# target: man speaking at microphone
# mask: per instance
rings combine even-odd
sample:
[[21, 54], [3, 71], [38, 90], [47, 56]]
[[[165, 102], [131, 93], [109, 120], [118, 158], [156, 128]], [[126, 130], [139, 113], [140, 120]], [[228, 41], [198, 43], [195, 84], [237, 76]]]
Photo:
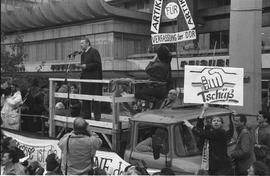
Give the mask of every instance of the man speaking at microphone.
[[[80, 45], [83, 52], [82, 51], [81, 58], [81, 63], [76, 65], [76, 66], [81, 68], [82, 69], [80, 79], [97, 79], [101, 80], [102, 78], [102, 67], [101, 58], [99, 52], [95, 48], [91, 47], [91, 44], [89, 38], [85, 38], [80, 41]], [[101, 116], [101, 107], [100, 102], [94, 101], [85, 101], [85, 99], [82, 103], [81, 112], [81, 117], [86, 119], [93, 118], [93, 115], [95, 120], [100, 120]], [[96, 95], [102, 95], [102, 84], [94, 83], [81, 83], [81, 94]]]

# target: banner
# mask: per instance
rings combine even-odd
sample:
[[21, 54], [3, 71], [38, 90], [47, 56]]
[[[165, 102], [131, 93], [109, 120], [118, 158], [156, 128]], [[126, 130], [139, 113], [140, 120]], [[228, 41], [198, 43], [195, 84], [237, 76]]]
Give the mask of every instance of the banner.
[[195, 25], [191, 15], [190, 11], [186, 2], [186, 0], [178, 0], [179, 4], [184, 16], [186, 23], [188, 26], [188, 27], [190, 30], [195, 28]]
[[161, 20], [162, 6], [163, 0], [155, 0], [154, 3], [152, 17], [151, 27], [151, 31], [155, 33], [159, 33], [159, 29]]
[[201, 103], [199, 104], [207, 103], [211, 104], [232, 105], [243, 106], [243, 80], [244, 70], [243, 68], [221, 67], [197, 66], [191, 66], [185, 65], [184, 92], [184, 103]]
[[3, 130], [4, 135], [10, 137], [11, 137], [17, 141], [17, 147], [23, 151], [25, 155], [29, 157], [28, 161], [30, 162], [33, 161], [38, 161], [41, 165], [41, 166], [45, 168], [46, 164], [46, 159], [49, 154], [54, 153], [60, 158], [61, 156], [61, 151], [57, 144], [58, 144], [58, 140], [46, 139], [40, 139], [27, 137], [13, 133]]
[[[17, 140], [17, 145], [25, 154], [29, 158], [28, 161], [30, 162], [34, 161], [38, 161], [44, 169], [45, 167], [46, 169], [46, 159], [49, 154], [54, 153], [60, 158], [61, 158], [61, 151], [57, 144], [58, 144], [58, 140], [46, 139], [40, 139], [27, 137], [20, 135], [4, 130], [3, 131], [4, 135], [10, 137]], [[103, 169], [110, 175], [119, 175], [123, 174], [125, 167], [131, 164], [129, 164], [115, 153], [114, 152], [96, 151], [96, 156], [94, 160], [95, 164], [102, 169]]]
[[196, 38], [196, 31], [194, 30], [186, 30], [188, 31], [184, 31], [175, 33], [167, 33], [151, 34], [152, 40], [152, 44], [172, 43], [183, 42], [181, 41], [195, 40]]

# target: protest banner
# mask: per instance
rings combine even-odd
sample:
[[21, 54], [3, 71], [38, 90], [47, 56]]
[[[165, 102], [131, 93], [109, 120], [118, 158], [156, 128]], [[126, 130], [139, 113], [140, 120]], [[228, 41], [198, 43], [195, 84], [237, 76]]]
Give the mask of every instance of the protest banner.
[[152, 17], [151, 27], [151, 31], [155, 33], [159, 33], [160, 22], [161, 20], [162, 6], [163, 0], [155, 0], [154, 3]]
[[195, 28], [195, 25], [191, 15], [190, 11], [186, 2], [186, 0], [178, 0], [178, 1], [180, 5], [180, 7], [183, 13], [186, 23], [188, 26], [188, 27], [190, 30]]
[[171, 43], [175, 43], [185, 41], [192, 40], [196, 39], [196, 31], [194, 30], [186, 30], [188, 31], [184, 31], [175, 33], [167, 33], [151, 34], [152, 39], [152, 43], [154, 44]]
[[223, 67], [196, 66], [191, 66], [185, 65], [184, 89], [184, 103], [201, 103], [199, 104], [207, 103], [211, 104], [232, 105], [243, 106], [243, 80], [244, 70], [243, 68]]
[[173, 19], [177, 18], [179, 14], [179, 9], [180, 11], [178, 4], [175, 3], [175, 2], [171, 2], [167, 4], [164, 10], [165, 14], [168, 19]]
[[[57, 144], [58, 144], [59, 140], [47, 139], [39, 139], [16, 134], [5, 130], [3, 130], [4, 135], [8, 137], [12, 137], [12, 138], [17, 140], [17, 146], [24, 152], [27, 157], [28, 155], [28, 162], [37, 161], [41, 164], [42, 168], [46, 168], [46, 159], [49, 154], [54, 153], [60, 158], [61, 158], [61, 151]], [[108, 175], [122, 175], [126, 166], [131, 165], [128, 163], [120, 157], [115, 153], [114, 152], [96, 151], [96, 156], [94, 160], [95, 165], [100, 168], [105, 170], [106, 171]]]

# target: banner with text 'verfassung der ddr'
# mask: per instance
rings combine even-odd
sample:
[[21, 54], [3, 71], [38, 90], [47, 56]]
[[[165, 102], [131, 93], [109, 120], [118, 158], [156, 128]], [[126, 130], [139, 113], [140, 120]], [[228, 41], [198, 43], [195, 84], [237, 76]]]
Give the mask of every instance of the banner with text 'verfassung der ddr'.
[[223, 67], [199, 66], [191, 66], [185, 65], [184, 88], [184, 103], [198, 103], [202, 104], [206, 103], [213, 104], [230, 105], [243, 106], [243, 82], [244, 70], [243, 68]]

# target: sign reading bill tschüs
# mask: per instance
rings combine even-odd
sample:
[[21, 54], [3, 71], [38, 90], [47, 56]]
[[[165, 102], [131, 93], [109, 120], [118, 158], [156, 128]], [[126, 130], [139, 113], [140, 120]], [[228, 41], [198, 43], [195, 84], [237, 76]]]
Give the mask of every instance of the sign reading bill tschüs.
[[151, 31], [155, 33], [159, 33], [159, 28], [161, 19], [162, 7], [163, 0], [155, 0], [154, 3], [153, 11], [152, 15], [151, 30]]
[[196, 31], [194, 30], [186, 30], [188, 31], [184, 31], [175, 33], [167, 33], [151, 34], [152, 39], [152, 43], [155, 44], [170, 43], [174, 43], [183, 41], [192, 40], [196, 39]]
[[243, 80], [244, 70], [243, 68], [223, 67], [196, 66], [191, 66], [185, 65], [184, 99], [184, 103], [207, 103], [211, 104], [232, 105], [243, 106]]

